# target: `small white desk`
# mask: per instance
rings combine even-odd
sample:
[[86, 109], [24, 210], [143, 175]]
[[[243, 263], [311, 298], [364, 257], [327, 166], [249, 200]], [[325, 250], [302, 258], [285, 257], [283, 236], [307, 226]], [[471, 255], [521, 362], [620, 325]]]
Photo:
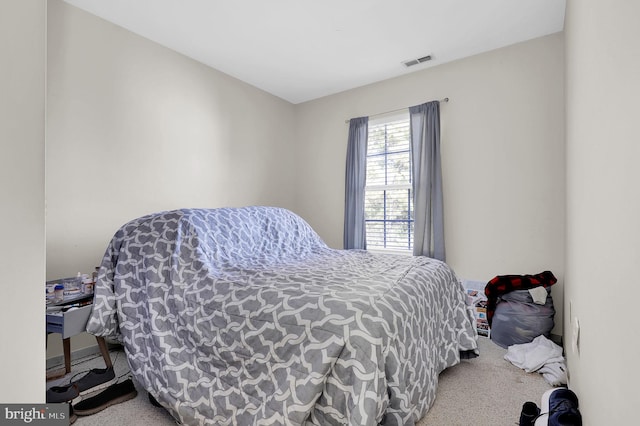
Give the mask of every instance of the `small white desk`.
[[[61, 310], [50, 312], [49, 309], [46, 315], [46, 328], [47, 336], [51, 333], [58, 333], [62, 335], [65, 367], [65, 375], [71, 371], [70, 338], [85, 331], [88, 319], [91, 312], [93, 295], [83, 295], [67, 298], [62, 302], [55, 304], [48, 304], [47, 308], [61, 308]], [[112, 364], [106, 343], [103, 337], [95, 336], [101, 353], [107, 367], [112, 367]], [[82, 306], [66, 308], [66, 306], [71, 306], [78, 303], [88, 303]]]

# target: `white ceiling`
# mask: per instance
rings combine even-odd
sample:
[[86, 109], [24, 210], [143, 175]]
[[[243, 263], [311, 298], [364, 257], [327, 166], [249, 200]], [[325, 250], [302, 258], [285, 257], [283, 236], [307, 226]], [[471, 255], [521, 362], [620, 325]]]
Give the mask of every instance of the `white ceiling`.
[[[534, 38], [564, 30], [565, 0], [65, 0], [66, 2], [293, 103], [299, 103]], [[431, 54], [431, 61], [408, 68], [401, 62]]]

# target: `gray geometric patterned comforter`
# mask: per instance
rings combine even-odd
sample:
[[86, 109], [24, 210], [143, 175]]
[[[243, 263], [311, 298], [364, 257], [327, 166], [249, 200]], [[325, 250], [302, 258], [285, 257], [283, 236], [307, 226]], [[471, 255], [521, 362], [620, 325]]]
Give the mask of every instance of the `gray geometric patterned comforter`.
[[129, 222], [116, 232], [103, 258], [87, 332], [123, 342], [133, 376], [181, 423], [223, 425], [411, 425], [425, 414], [434, 401], [439, 372], [459, 362], [459, 351], [477, 349], [473, 316], [457, 277], [447, 265], [431, 258], [372, 254], [365, 251], [331, 250], [303, 219], [284, 209], [269, 207], [186, 209], [149, 215]]

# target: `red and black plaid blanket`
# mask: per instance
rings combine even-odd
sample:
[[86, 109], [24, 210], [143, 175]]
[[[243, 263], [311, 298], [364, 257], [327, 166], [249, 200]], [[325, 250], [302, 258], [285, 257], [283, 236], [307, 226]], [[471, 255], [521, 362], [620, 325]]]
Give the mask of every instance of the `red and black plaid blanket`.
[[498, 297], [514, 290], [526, 290], [540, 286], [549, 287], [558, 281], [551, 271], [545, 271], [538, 274], [532, 275], [507, 275], [497, 276], [490, 280], [485, 287], [485, 294], [487, 297], [487, 320], [490, 327], [497, 303]]

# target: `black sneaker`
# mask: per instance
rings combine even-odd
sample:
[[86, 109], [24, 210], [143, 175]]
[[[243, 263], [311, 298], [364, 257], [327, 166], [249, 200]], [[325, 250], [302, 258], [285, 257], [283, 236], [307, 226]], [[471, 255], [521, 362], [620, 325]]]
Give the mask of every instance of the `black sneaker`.
[[70, 424], [74, 424], [77, 419], [77, 415], [74, 412], [73, 407], [71, 403], [69, 403], [69, 420]]
[[54, 386], [50, 388], [46, 391], [46, 403], [62, 403], [72, 401], [78, 397], [79, 393], [76, 387], [72, 383], [64, 386]]
[[84, 376], [73, 382], [78, 390], [79, 395], [85, 395], [106, 388], [117, 381], [113, 368], [96, 369], [92, 369]]
[[534, 426], [535, 421], [540, 414], [540, 410], [538, 406], [533, 402], [528, 401], [524, 403], [522, 409], [519, 422], [519, 426]]
[[79, 402], [82, 396], [90, 393], [94, 393], [109, 386], [117, 381], [113, 368], [107, 368], [103, 369], [92, 369], [83, 377], [64, 386], [53, 386], [46, 391], [46, 403], [59, 403], [68, 402], [75, 403]]
[[113, 384], [105, 390], [92, 397], [85, 399], [73, 406], [74, 412], [79, 416], [85, 416], [97, 413], [113, 405], [121, 403], [134, 398], [137, 396], [137, 391], [131, 379], [128, 379], [120, 383]]

